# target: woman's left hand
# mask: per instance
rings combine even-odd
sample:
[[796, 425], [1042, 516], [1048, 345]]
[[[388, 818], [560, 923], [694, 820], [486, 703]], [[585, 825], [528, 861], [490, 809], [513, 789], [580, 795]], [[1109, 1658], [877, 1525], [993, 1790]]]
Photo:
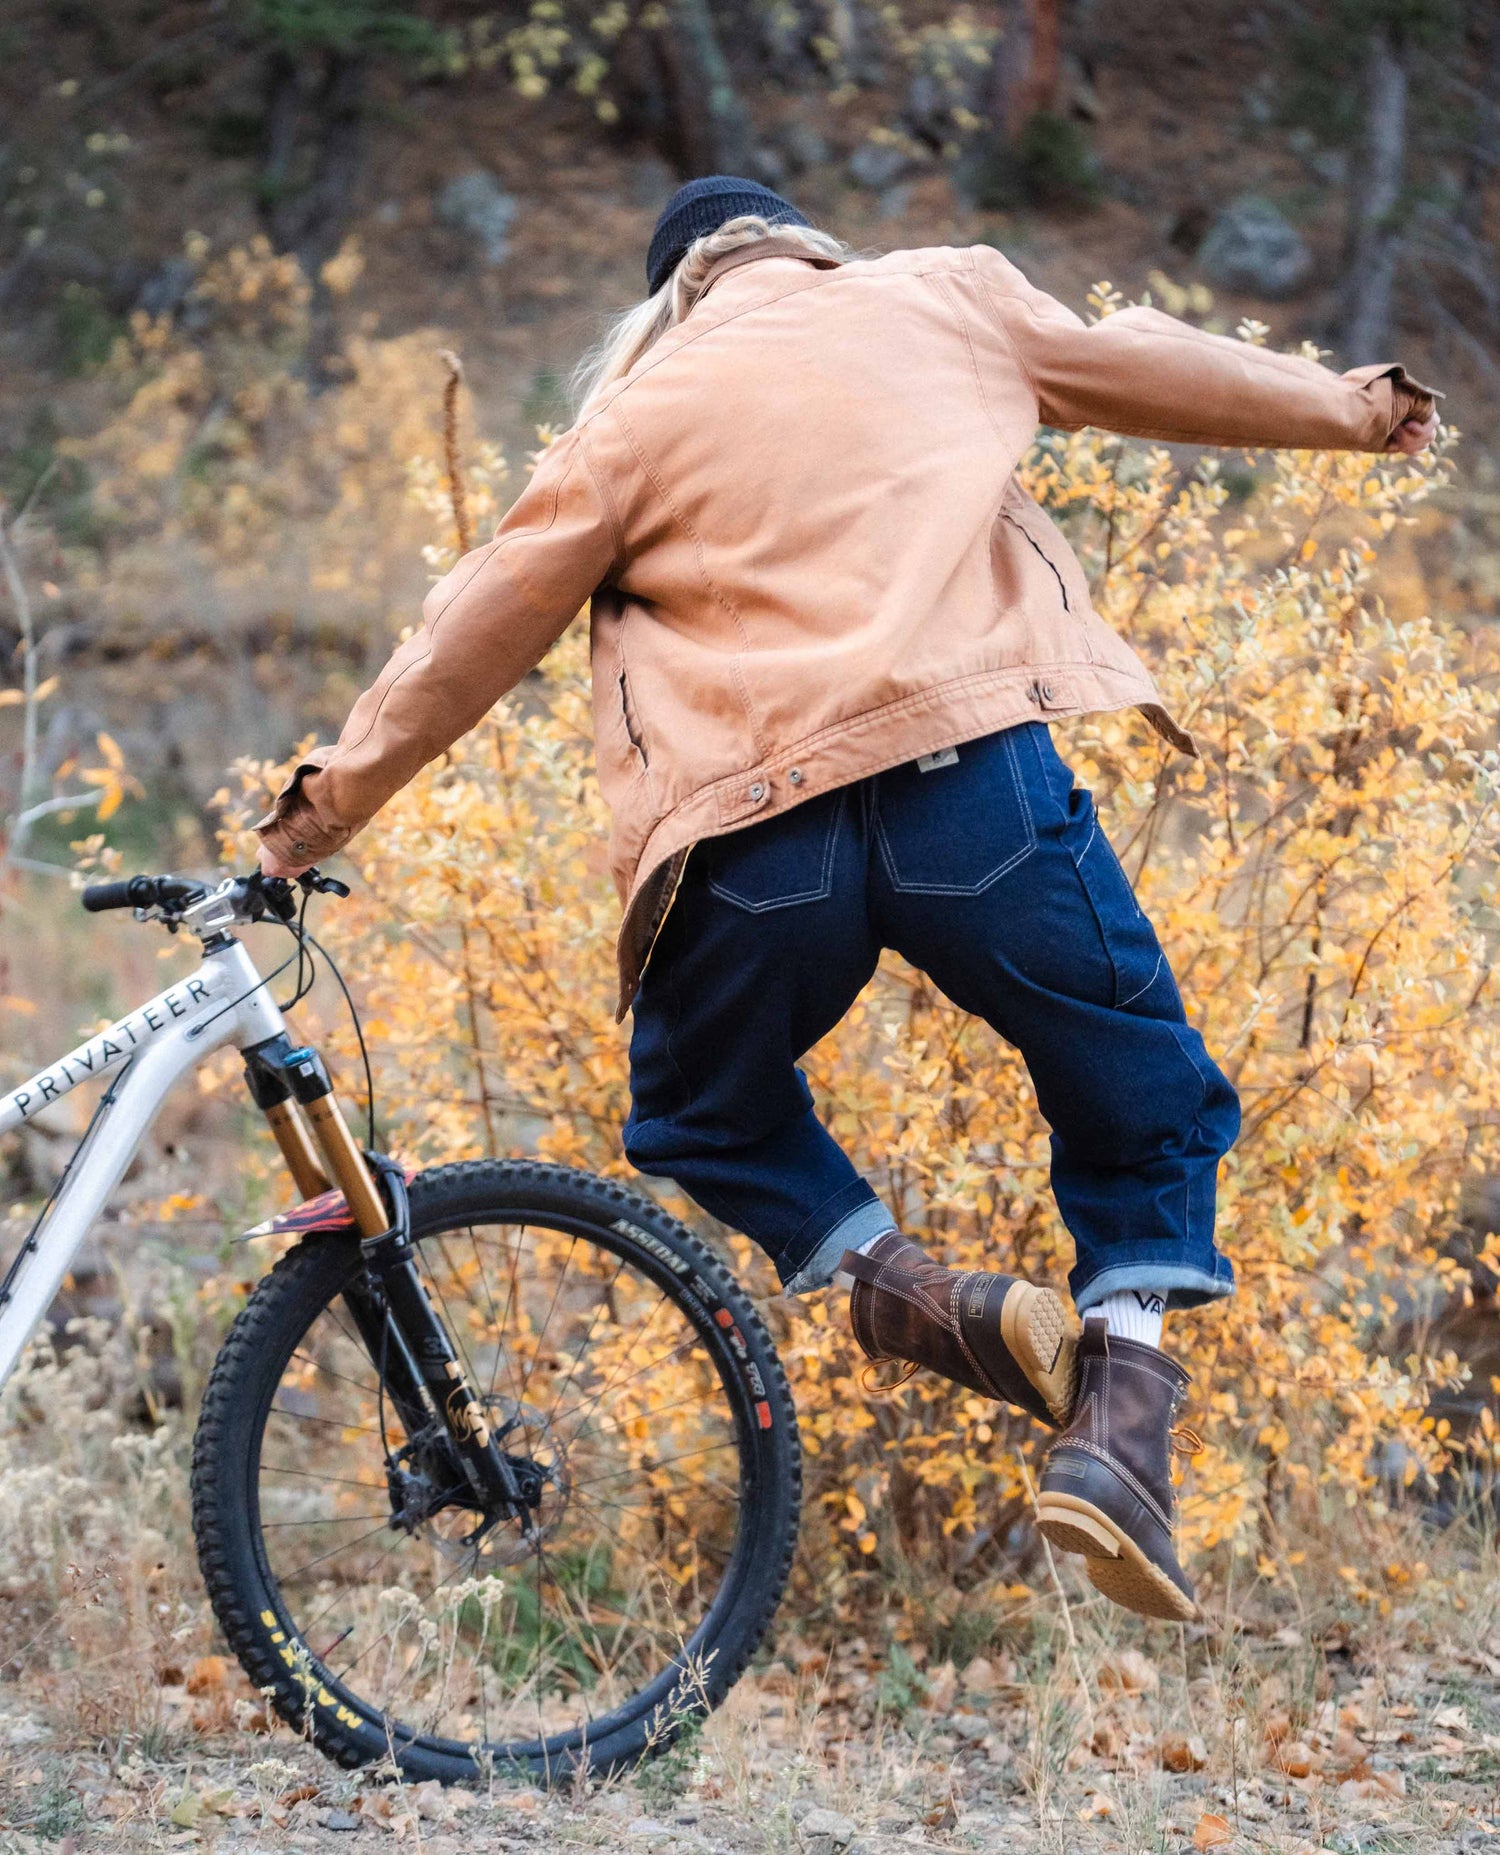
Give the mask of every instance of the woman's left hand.
[[1403, 420], [1388, 440], [1385, 448], [1386, 452], [1414, 456], [1427, 449], [1438, 433], [1440, 421], [1435, 406], [1429, 408], [1425, 414], [1415, 414]]

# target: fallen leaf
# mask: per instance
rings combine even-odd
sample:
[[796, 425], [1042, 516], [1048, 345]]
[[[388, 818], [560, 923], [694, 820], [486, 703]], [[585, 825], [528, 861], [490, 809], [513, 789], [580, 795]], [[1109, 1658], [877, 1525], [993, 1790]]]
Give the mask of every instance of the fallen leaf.
[[419, 1784], [408, 1792], [409, 1801], [423, 1818], [432, 1821], [443, 1822], [451, 1816], [453, 1807], [440, 1781], [432, 1778]]
[[1269, 1761], [1274, 1768], [1293, 1778], [1304, 1778], [1311, 1774], [1319, 1762], [1310, 1747], [1300, 1740], [1291, 1740], [1274, 1747]]
[[188, 1791], [183, 1794], [174, 1805], [170, 1813], [169, 1820], [174, 1826], [182, 1828], [193, 1828], [203, 1813], [203, 1804], [196, 1792]]
[[945, 1803], [924, 1813], [923, 1820], [927, 1827], [942, 1831], [950, 1830], [956, 1826], [958, 1818], [954, 1799], [950, 1796]]
[[1098, 1681], [1101, 1689], [1130, 1693], [1152, 1693], [1159, 1687], [1160, 1677], [1155, 1665], [1140, 1651], [1132, 1648], [1121, 1651], [1105, 1660], [1098, 1670]]
[[1179, 1774], [1203, 1769], [1209, 1761], [1206, 1746], [1201, 1737], [1167, 1733], [1158, 1742], [1159, 1761], [1163, 1769]]
[[188, 1669], [184, 1685], [189, 1695], [203, 1695], [221, 1690], [227, 1681], [228, 1665], [225, 1657], [209, 1655], [196, 1659]]
[[1193, 1834], [1193, 1846], [1195, 1850], [1204, 1851], [1227, 1846], [1233, 1840], [1233, 1832], [1227, 1820], [1218, 1814], [1204, 1813], [1200, 1817]]

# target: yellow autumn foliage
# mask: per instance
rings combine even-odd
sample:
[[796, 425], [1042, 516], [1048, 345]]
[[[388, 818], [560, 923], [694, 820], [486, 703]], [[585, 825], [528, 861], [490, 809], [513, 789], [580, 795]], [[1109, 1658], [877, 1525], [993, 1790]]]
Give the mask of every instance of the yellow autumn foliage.
[[[1185, 460], [1165, 450], [1089, 432], [1044, 437], [1023, 466], [1025, 484], [1064, 524], [1089, 571], [1098, 609], [1151, 660], [1170, 709], [1198, 736], [1201, 759], [1178, 757], [1131, 714], [1087, 718], [1058, 730], [1159, 930], [1195, 1020], [1243, 1095], [1245, 1131], [1222, 1171], [1220, 1235], [1239, 1272], [1238, 1298], [1171, 1321], [1169, 1341], [1195, 1375], [1195, 1423], [1205, 1440], [1182, 1488], [1185, 1547], [1211, 1588], [1236, 1555], [1274, 1576], [1281, 1502], [1374, 1503], [1392, 1470], [1408, 1478], [1439, 1464], [1443, 1444], [1425, 1404], [1457, 1363], [1382, 1343], [1461, 1279], [1445, 1252], [1464, 1183], [1492, 1163], [1500, 1055], [1488, 990], [1495, 902], [1495, 699], [1461, 633], [1381, 596], [1383, 567], [1445, 466], [1338, 454]], [[627, 1032], [613, 1025], [615, 898], [604, 867], [604, 811], [592, 767], [586, 624], [575, 623], [526, 685], [394, 800], [352, 849], [361, 884], [319, 927], [364, 1000], [384, 1123], [397, 1148], [418, 1163], [514, 1151], [623, 1175]], [[953, 1265], [1015, 1269], [1062, 1285], [1071, 1250], [1047, 1189], [1047, 1133], [1017, 1054], [894, 957], [807, 1065], [823, 1115], [906, 1228]], [[1024, 1419], [925, 1376], [887, 1397], [864, 1390], [838, 1296], [769, 1304], [798, 1400], [809, 1471], [809, 1603], [843, 1606], [887, 1590], [904, 1562], [950, 1584], [1003, 1576], [1028, 1497], [1019, 1452], [1036, 1441]], [[243, 831], [280, 769], [246, 764], [225, 845], [243, 863], [251, 846]], [[441, 469], [428, 436], [410, 480], [429, 514], [443, 510]], [[504, 466], [488, 454], [480, 490], [491, 503]], [[452, 559], [452, 533], [427, 551], [436, 570]], [[724, 1236], [742, 1268], [755, 1268], [746, 1240]]]

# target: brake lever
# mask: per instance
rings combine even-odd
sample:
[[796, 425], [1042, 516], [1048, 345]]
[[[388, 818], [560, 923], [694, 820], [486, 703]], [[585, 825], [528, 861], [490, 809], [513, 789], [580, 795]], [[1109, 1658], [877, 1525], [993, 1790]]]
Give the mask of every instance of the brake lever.
[[314, 866], [303, 871], [296, 879], [305, 892], [329, 895], [346, 899], [351, 893], [350, 886], [336, 879], [325, 876]]

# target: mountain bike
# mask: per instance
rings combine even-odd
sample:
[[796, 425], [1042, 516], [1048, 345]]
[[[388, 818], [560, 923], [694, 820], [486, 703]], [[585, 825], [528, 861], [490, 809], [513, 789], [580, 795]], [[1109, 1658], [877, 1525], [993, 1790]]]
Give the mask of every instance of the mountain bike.
[[[408, 1777], [470, 1782], [502, 1770], [544, 1779], [623, 1767], [661, 1749], [726, 1695], [766, 1633], [786, 1581], [798, 1520], [800, 1457], [790, 1392], [765, 1326], [729, 1271], [687, 1227], [647, 1199], [586, 1172], [535, 1162], [466, 1161], [410, 1174], [375, 1148], [373, 1099], [366, 1146], [350, 1131], [319, 1053], [292, 1041], [270, 983], [296, 960], [298, 987], [319, 946], [303, 925], [310, 896], [349, 892], [314, 869], [292, 883], [255, 874], [210, 884], [176, 876], [134, 877], [84, 889], [86, 910], [124, 909], [202, 942], [197, 968], [0, 1100], [0, 1132], [18, 1128], [88, 1080], [108, 1082], [76, 1151], [0, 1282], [0, 1382], [44, 1319], [73, 1257], [176, 1079], [226, 1044], [240, 1050], [250, 1096], [267, 1121], [302, 1202], [260, 1229], [289, 1246], [250, 1294], [226, 1336], [207, 1386], [194, 1440], [191, 1511], [202, 1573], [219, 1627], [247, 1674], [287, 1723], [344, 1766], [391, 1762]], [[297, 951], [264, 977], [234, 930], [258, 922], [290, 931]]]

